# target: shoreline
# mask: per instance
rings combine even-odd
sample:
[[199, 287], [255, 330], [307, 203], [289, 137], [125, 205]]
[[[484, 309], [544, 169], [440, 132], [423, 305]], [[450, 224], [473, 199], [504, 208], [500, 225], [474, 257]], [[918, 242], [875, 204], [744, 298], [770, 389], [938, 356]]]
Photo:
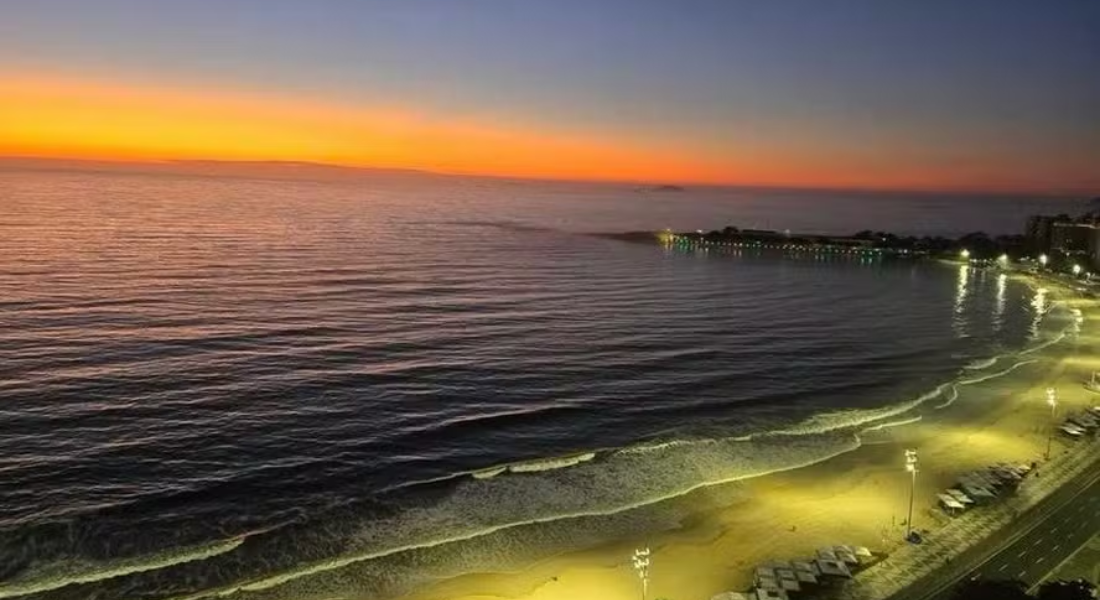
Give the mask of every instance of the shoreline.
[[[688, 513], [674, 530], [625, 538], [595, 547], [544, 558], [518, 571], [503, 573], [472, 573], [431, 583], [401, 598], [405, 600], [481, 600], [632, 599], [638, 596], [638, 581], [628, 562], [633, 548], [647, 543], [653, 550], [651, 597], [675, 600], [706, 600], [718, 592], [748, 588], [753, 565], [767, 560], [798, 558], [825, 544], [846, 543], [864, 545], [878, 552], [890, 552], [902, 545], [904, 510], [908, 497], [908, 479], [899, 462], [905, 448], [914, 446], [921, 453], [922, 471], [917, 483], [914, 528], [934, 531], [949, 521], [934, 508], [935, 493], [950, 485], [960, 473], [998, 461], [1041, 462], [1048, 421], [1037, 421], [1040, 410], [1034, 401], [1049, 384], [1058, 388], [1066, 410], [1079, 409], [1087, 399], [1080, 383], [1086, 373], [1098, 367], [1072, 352], [1046, 359], [1026, 381], [1027, 388], [1005, 390], [994, 407], [982, 406], [980, 412], [966, 402], [947, 403], [930, 418], [909, 419], [901, 424], [883, 423], [865, 430], [860, 446], [810, 465], [694, 490], [675, 502], [690, 504], [701, 496], [722, 496], [716, 488], [728, 488], [735, 500]], [[1011, 273], [1012, 277], [1049, 290], [1051, 300], [1084, 311], [1086, 325], [1074, 344], [1100, 340], [1094, 325], [1100, 314], [1095, 301], [1079, 298], [1061, 282], [1043, 280], [1029, 274]], [[1054, 446], [1061, 452], [1068, 443], [1058, 438]]]

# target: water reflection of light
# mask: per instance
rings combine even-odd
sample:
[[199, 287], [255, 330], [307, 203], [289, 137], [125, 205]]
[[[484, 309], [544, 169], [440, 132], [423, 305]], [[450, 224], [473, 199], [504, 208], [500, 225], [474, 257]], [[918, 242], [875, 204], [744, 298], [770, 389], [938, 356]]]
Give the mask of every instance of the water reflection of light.
[[1003, 324], [1003, 318], [1006, 302], [1007, 274], [1001, 273], [997, 275], [996, 294], [994, 309], [994, 316], [993, 323], [995, 330], [1000, 330]]
[[1043, 317], [1047, 309], [1046, 288], [1040, 288], [1036, 289], [1036, 294], [1031, 303], [1031, 305], [1034, 311], [1034, 315], [1030, 330], [1032, 338], [1039, 336], [1039, 328]]
[[963, 334], [966, 326], [966, 320], [964, 314], [966, 302], [969, 290], [970, 268], [964, 265], [959, 267], [954, 305], [954, 311], [953, 326], [957, 334]]

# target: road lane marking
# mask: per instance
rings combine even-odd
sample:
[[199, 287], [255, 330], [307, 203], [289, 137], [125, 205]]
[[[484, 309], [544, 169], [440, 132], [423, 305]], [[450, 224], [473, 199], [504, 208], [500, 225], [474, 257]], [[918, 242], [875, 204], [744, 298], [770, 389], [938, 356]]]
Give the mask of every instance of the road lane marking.
[[998, 572], [1003, 572], [1007, 567], [1008, 566], [1006, 562], [1005, 564], [1002, 564], [998, 569], [997, 568]]
[[1017, 554], [1017, 558], [1022, 558], [1027, 552], [1027, 550], [1022, 550], [1021, 552]]
[[1053, 549], [1051, 550], [1056, 551], [1060, 548], [1060, 544], [1056, 544], [1053, 548]]

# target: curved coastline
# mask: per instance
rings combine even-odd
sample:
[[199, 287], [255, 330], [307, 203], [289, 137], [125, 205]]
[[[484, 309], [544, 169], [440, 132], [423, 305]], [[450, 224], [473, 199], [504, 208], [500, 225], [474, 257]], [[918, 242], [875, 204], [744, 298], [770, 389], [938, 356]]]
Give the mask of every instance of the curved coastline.
[[[786, 463], [756, 470], [741, 471], [714, 478], [696, 478], [664, 492], [648, 495], [640, 500], [626, 501], [593, 510], [576, 509], [529, 519], [515, 519], [448, 536], [426, 536], [408, 543], [374, 548], [304, 565], [299, 568], [185, 596], [190, 599], [231, 596], [239, 592], [259, 592], [312, 576], [326, 573], [356, 564], [415, 550], [453, 544], [531, 525], [574, 519], [608, 516], [675, 500], [703, 489], [766, 478], [780, 474], [801, 471], [858, 451], [863, 445], [861, 438], [864, 433], [901, 429], [924, 421], [926, 415], [916, 414], [929, 406], [936, 410], [952, 406], [958, 397], [959, 388], [997, 379], [1038, 360], [1026, 357], [1057, 344], [1066, 338], [1063, 332], [1039, 343], [987, 359], [988, 366], [982, 369], [960, 365], [955, 377], [912, 399], [884, 407], [840, 411], [818, 415], [791, 426], [723, 439], [668, 440], [619, 448], [603, 448], [568, 455], [502, 464], [442, 477], [439, 481], [464, 480], [463, 483], [498, 484], [514, 477], [520, 478], [552, 473], [564, 474], [578, 468], [601, 468], [609, 461], [624, 457], [647, 456], [646, 461], [667, 452], [686, 454], [697, 451], [699, 445], [711, 446], [723, 451], [731, 447], [752, 448], [753, 443], [785, 445], [793, 438], [811, 439], [827, 438], [829, 443], [809, 448], [806, 455], [791, 455]], [[55, 589], [69, 584], [89, 582], [177, 564], [146, 560], [151, 567], [127, 571], [111, 566], [70, 578], [67, 582], [44, 589]], [[981, 373], [1011, 356], [1017, 359], [1010, 366], [993, 373]], [[222, 552], [232, 552], [240, 545], [240, 541]], [[12, 592], [15, 596], [33, 592], [31, 591]], [[944, 399], [940, 404], [930, 405], [935, 399]], [[199, 556], [190, 560], [203, 560], [209, 556]]]
[[944, 399], [941, 403], [929, 406], [934, 411], [950, 407], [959, 396], [959, 386], [970, 386], [1001, 378], [1038, 361], [1030, 355], [1055, 345], [1066, 338], [1063, 330], [1049, 339], [983, 360], [985, 370], [1010, 357], [1017, 358], [1010, 366], [992, 373], [981, 373], [982, 369], [960, 365], [956, 377], [911, 400], [878, 408], [841, 411], [814, 416], [794, 426], [724, 439], [669, 440], [620, 448], [605, 448], [563, 456], [508, 463], [456, 474], [443, 479], [466, 478], [470, 481], [489, 483], [493, 480], [561, 470], [567, 471], [590, 462], [595, 469], [619, 456], [643, 455], [671, 451], [693, 452], [701, 445], [745, 444], [787, 438], [822, 436], [848, 441], [818, 454], [779, 467], [708, 480], [704, 479], [639, 501], [590, 510], [577, 510], [485, 526], [478, 530], [386, 548], [351, 554], [243, 583], [183, 597], [188, 600], [271, 589], [301, 579], [348, 567], [357, 563], [388, 557], [405, 552], [454, 544], [533, 525], [593, 517], [604, 517], [672, 501], [702, 489], [757, 479], [809, 468], [857, 451], [864, 446], [862, 435], [921, 423], [927, 415], [919, 413], [933, 400]]
[[[1020, 396], [1027, 395], [1023, 390], [1004, 400], [1004, 407], [996, 410], [996, 420], [987, 425], [961, 423], [948, 425], [927, 419], [956, 406], [960, 386], [976, 386], [1008, 376], [1020, 369], [1051, 361], [1041, 355], [1044, 350], [1058, 347], [1070, 338], [1069, 332], [1075, 327], [1071, 324], [1048, 339], [984, 360], [982, 368], [968, 368], [961, 366], [957, 377], [936, 387], [923, 398], [889, 407], [892, 414], [875, 419], [858, 431], [862, 434], [894, 429], [899, 438], [919, 446], [918, 440], [932, 440], [935, 433], [972, 427], [975, 432], [991, 431], [980, 435], [1005, 437], [991, 432], [1002, 425], [1025, 430], [1034, 427], [1015, 415], [1027, 409]], [[604, 562], [605, 567], [584, 567], [582, 561], [591, 561], [591, 553], [552, 558], [542, 564], [533, 565], [525, 572], [513, 575], [474, 574], [434, 584], [407, 596], [408, 600], [437, 600], [441, 598], [472, 599], [478, 594], [500, 589], [494, 582], [499, 577], [509, 577], [526, 581], [522, 587], [530, 593], [520, 594], [501, 594], [507, 597], [521, 599], [551, 597], [542, 593], [552, 586], [559, 590], [570, 589], [579, 594], [582, 586], [591, 585], [592, 577], [583, 573], [600, 568], [608, 578], [617, 570]], [[871, 447], [863, 443], [851, 449], [795, 469], [751, 478], [745, 482], [752, 488], [771, 489], [789, 486], [790, 482], [833, 477], [839, 479], [866, 478], [853, 468], [838, 474], [834, 463], [876, 462], [866, 458]], [[1017, 276], [1037, 287], [1045, 287], [1060, 300], [1050, 310], [1064, 309], [1071, 305], [1084, 306], [1087, 301], [1069, 299], [1072, 292], [1049, 282], [1040, 283], [1027, 276]], [[690, 545], [677, 541], [678, 535], [663, 535], [662, 549], [655, 560], [663, 558], [660, 554], [675, 553], [681, 556], [670, 560], [680, 561], [684, 555], [691, 554]], [[1053, 374], [1065, 374], [1065, 360], [1053, 359], [1053, 365], [1027, 377], [1029, 381], [1047, 379]], [[980, 373], [1011, 356], [1016, 358], [1011, 365], [994, 373]], [[727, 521], [740, 510], [736, 505], [713, 511]], [[939, 403], [929, 406], [931, 413], [903, 415], [907, 412], [925, 405], [935, 399], [943, 399]], [[1034, 450], [1034, 444], [1020, 442], [1021, 446], [1013, 451]], [[937, 482], [948, 481], [952, 475], [946, 471], [936, 476]], [[712, 588], [697, 596], [703, 598], [722, 590]], [[676, 445], [692, 442], [670, 441], [657, 446]], [[625, 544], [608, 544], [609, 550], [630, 545]], [[831, 488], [839, 484], [818, 483], [813, 484]], [[882, 443], [897, 445], [897, 439]], [[644, 446], [631, 451], [646, 452]], [[1095, 322], [1094, 314], [1086, 322]], [[1073, 336], [1075, 343], [1079, 343], [1079, 336]], [[547, 578], [546, 573], [554, 573], [553, 578]], [[745, 512], [761, 510], [753, 507]], [[682, 545], [678, 551], [671, 548]], [[514, 581], [508, 588], [516, 587]]]

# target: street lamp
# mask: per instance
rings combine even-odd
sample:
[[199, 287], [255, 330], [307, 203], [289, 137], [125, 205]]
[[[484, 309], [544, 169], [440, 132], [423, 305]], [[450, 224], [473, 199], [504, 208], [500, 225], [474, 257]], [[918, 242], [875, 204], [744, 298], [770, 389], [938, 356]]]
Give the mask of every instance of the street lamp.
[[1009, 258], [1007, 254], [1003, 253], [998, 257], [998, 261], [1002, 267], [1008, 264], [1008, 262]]
[[970, 257], [970, 251], [967, 249], [962, 249], [960, 253], [961, 258], [967, 261]]
[[1082, 267], [1078, 264], [1074, 264], [1072, 267], [1072, 271], [1074, 275], [1075, 276], [1079, 276], [1082, 270]]
[[1048, 405], [1051, 407], [1051, 425], [1048, 431], [1048, 437], [1045, 455], [1045, 459], [1049, 461], [1051, 448], [1057, 404], [1057, 399], [1056, 390], [1052, 387], [1046, 389], [1046, 396]]
[[1040, 254], [1039, 259], [1041, 266], [1045, 267], [1047, 264], [1049, 259], [1047, 255], [1045, 254]]
[[906, 465], [906, 469], [911, 475], [911, 483], [908, 514], [906, 522], [907, 527], [906, 540], [908, 541], [912, 534], [912, 520], [916, 478], [918, 470], [918, 459], [916, 450], [905, 449]]
[[635, 549], [633, 557], [633, 565], [638, 574], [642, 584], [642, 600], [646, 599], [649, 578], [650, 556], [650, 550], [648, 546], [641, 549]]

